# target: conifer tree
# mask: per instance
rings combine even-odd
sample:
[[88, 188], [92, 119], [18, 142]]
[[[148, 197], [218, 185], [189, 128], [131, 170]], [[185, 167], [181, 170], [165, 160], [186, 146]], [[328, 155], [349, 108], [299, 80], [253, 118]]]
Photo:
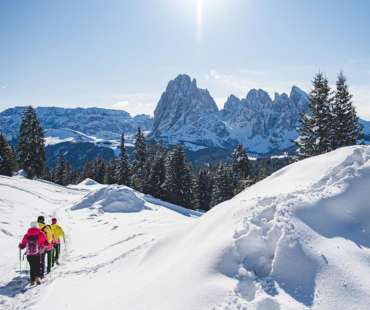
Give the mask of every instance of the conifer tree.
[[241, 144], [238, 144], [236, 148], [234, 150], [232, 154], [232, 172], [233, 176], [236, 180], [245, 179], [249, 174], [250, 173], [249, 160], [247, 153]]
[[212, 200], [212, 196], [213, 180], [211, 175], [209, 169], [203, 169], [199, 171], [198, 176], [198, 181], [197, 188], [198, 192], [199, 208], [202, 210], [207, 211], [210, 209]]
[[15, 155], [12, 149], [8, 144], [4, 136], [0, 133], [0, 175], [2, 175], [11, 176], [13, 172], [14, 172], [16, 168], [16, 164]]
[[164, 192], [163, 185], [165, 181], [166, 173], [165, 160], [166, 154], [165, 150], [162, 145], [159, 150], [156, 152], [151, 164], [148, 175], [146, 184], [146, 192], [155, 197], [162, 199], [164, 198]]
[[80, 177], [80, 182], [86, 179], [90, 179], [94, 180], [95, 179], [94, 162], [95, 161], [89, 161], [87, 162], [86, 162], [82, 170]]
[[188, 208], [194, 209], [194, 195], [195, 191], [194, 188], [194, 184], [191, 173], [190, 169], [187, 165], [185, 159], [185, 155], [183, 149], [181, 145], [176, 145], [174, 149], [168, 154], [166, 161], [166, 170], [165, 181], [162, 187], [166, 190], [165, 196], [166, 200], [175, 204], [181, 205]]
[[103, 184], [104, 182], [104, 177], [106, 172], [106, 168], [104, 160], [100, 157], [97, 157], [94, 162], [94, 175], [93, 179], [97, 182]]
[[311, 91], [309, 101], [309, 111], [308, 115], [302, 115], [301, 120], [300, 136], [297, 142], [299, 149], [299, 154], [303, 157], [308, 157], [321, 154], [332, 150], [333, 120], [331, 110], [331, 105], [332, 101], [331, 96], [331, 91], [327, 80], [322, 73], [318, 73], [314, 78], [313, 83], [313, 88]]
[[62, 153], [58, 158], [58, 160], [55, 168], [52, 174], [52, 181], [56, 183], [61, 185], [66, 186], [72, 183], [73, 181], [73, 170], [69, 162], [65, 158]]
[[17, 152], [20, 167], [25, 171], [28, 178], [39, 177], [43, 176], [45, 158], [44, 137], [43, 130], [41, 127], [35, 111], [31, 106], [30, 106], [25, 109], [22, 121], [20, 128], [19, 141]]
[[340, 72], [336, 84], [336, 91], [334, 96], [333, 105], [333, 135], [332, 139], [333, 149], [345, 146], [355, 145], [361, 136], [361, 130], [358, 123], [358, 119], [355, 108], [352, 103], [352, 96], [349, 91], [349, 87], [346, 78], [343, 73], [344, 72]]
[[146, 151], [146, 147], [144, 134], [142, 132], [140, 127], [139, 126], [137, 134], [135, 135], [134, 156], [133, 174], [132, 179], [132, 184], [135, 189], [142, 192], [144, 191], [145, 183], [146, 172], [145, 168], [146, 156], [147, 152]]
[[66, 161], [64, 156], [62, 155], [61, 154], [58, 158], [56, 166], [53, 173], [53, 181], [58, 184], [63, 185], [67, 185], [68, 177], [67, 173], [68, 174]]
[[118, 174], [117, 162], [115, 158], [114, 158], [109, 162], [111, 163], [106, 163], [106, 166], [104, 180], [104, 184], [108, 184], [109, 185], [117, 183], [117, 179], [116, 177]]
[[183, 180], [183, 185], [184, 191], [183, 189], [182, 205], [190, 209], [194, 210], [198, 208], [199, 206], [199, 199], [197, 186], [197, 182], [192, 173], [191, 167], [190, 166], [186, 164], [185, 166]]
[[228, 168], [222, 163], [220, 163], [217, 169], [216, 173], [214, 177], [213, 184], [212, 197], [212, 201], [211, 205], [214, 206], [224, 201], [231, 199], [234, 195], [234, 182], [231, 173]]
[[117, 169], [116, 178], [118, 184], [120, 185], [124, 185], [129, 186], [130, 184], [130, 177], [131, 179], [130, 168], [128, 158], [125, 145], [125, 139], [124, 134], [122, 134], [121, 139], [120, 154], [120, 158]]

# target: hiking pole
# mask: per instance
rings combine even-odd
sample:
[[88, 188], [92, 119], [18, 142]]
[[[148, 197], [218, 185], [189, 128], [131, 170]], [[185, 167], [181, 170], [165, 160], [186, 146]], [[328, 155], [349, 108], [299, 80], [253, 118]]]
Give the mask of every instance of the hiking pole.
[[21, 255], [22, 257], [21, 253], [21, 250], [19, 247], [19, 273], [21, 278], [22, 270], [22, 264]]

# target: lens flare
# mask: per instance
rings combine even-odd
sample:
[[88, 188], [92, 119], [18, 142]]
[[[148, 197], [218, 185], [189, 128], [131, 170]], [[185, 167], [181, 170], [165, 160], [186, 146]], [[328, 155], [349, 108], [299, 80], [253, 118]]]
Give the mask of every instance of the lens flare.
[[197, 0], [197, 4], [196, 2], [197, 8], [197, 38], [198, 42], [201, 41], [203, 28], [203, 0]]

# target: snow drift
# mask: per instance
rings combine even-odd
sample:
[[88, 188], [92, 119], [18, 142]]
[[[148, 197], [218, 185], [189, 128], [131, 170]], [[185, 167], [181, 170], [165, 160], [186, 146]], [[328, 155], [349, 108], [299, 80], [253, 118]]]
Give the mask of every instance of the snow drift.
[[[144, 301], [133, 309], [150, 309], [150, 305], [157, 304], [163, 309], [351, 309], [367, 309], [370, 301], [370, 279], [366, 276], [370, 271], [370, 208], [368, 200], [368, 190], [370, 186], [370, 147], [360, 146], [340, 149], [334, 152], [299, 162], [284, 168], [265, 180], [248, 189], [233, 199], [219, 205], [203, 216], [187, 230], [175, 236], [165, 236], [160, 244], [148, 251], [141, 264], [145, 271], [156, 270], [153, 277], [146, 274], [141, 275], [149, 282], [145, 286], [133, 287], [125, 305], [132, 307], [143, 291], [148, 292]], [[165, 253], [172, 253], [166, 265], [159, 265], [155, 263], [164, 259]], [[165, 301], [161, 300], [163, 290], [168, 293]]]
[[[111, 186], [101, 188], [94, 192], [90, 193], [79, 203], [72, 207], [72, 210], [76, 210], [84, 208], [98, 209], [103, 211], [110, 212], [138, 212], [144, 209], [145, 205], [145, 201], [137, 196], [132, 189], [127, 187], [113, 185]], [[85, 181], [85, 185], [92, 184]]]
[[[17, 239], [24, 227], [17, 226], [21, 218], [29, 220], [40, 212], [57, 213], [68, 233], [69, 244], [62, 260], [64, 265], [51, 274], [40, 287], [23, 293], [14, 288], [16, 261], [7, 253], [0, 255], [0, 305], [8, 309], [41, 309], [53, 303], [54, 309], [126, 309], [135, 310], [244, 309], [263, 310], [308, 309], [333, 310], [341, 309], [366, 310], [370, 302], [370, 209], [368, 195], [370, 184], [370, 147], [356, 145], [290, 165], [198, 218], [196, 213], [186, 214], [183, 209], [136, 192], [126, 187], [108, 186], [87, 182], [69, 189], [42, 182], [30, 181], [19, 178], [0, 178], [1, 230], [0, 247], [16, 248]], [[129, 208], [140, 205], [140, 212], [125, 212]], [[15, 223], [10, 230], [7, 223]]]

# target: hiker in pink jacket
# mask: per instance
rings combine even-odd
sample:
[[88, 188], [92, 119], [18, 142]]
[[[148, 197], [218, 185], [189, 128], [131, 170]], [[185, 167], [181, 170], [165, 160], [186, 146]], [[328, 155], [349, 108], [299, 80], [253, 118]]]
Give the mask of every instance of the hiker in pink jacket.
[[38, 222], [32, 222], [27, 232], [24, 236], [20, 244], [19, 243], [19, 248], [22, 249], [27, 248], [26, 251], [27, 259], [30, 265], [30, 277], [31, 285], [37, 284], [41, 284], [41, 276], [40, 271], [41, 271], [40, 267], [41, 255], [46, 249], [47, 240], [45, 235], [38, 227]]

